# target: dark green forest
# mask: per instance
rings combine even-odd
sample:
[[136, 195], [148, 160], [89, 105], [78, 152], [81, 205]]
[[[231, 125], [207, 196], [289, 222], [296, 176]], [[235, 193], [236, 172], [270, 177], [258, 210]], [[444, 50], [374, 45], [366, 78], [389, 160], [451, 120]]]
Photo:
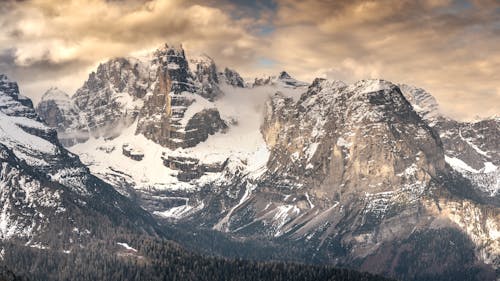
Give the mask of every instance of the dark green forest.
[[[143, 236], [130, 236], [87, 245], [78, 250], [73, 249], [70, 253], [47, 249], [39, 249], [20, 245], [13, 243], [3, 243], [4, 255], [3, 265], [16, 275], [15, 279], [13, 275], [5, 274], [0, 280], [66, 280], [78, 281], [111, 280], [181, 280], [185, 281], [194, 280], [265, 280], [283, 281], [304, 280], [335, 280], [342, 281], [359, 280], [374, 281], [387, 279], [366, 273], [361, 273], [351, 270], [291, 263], [246, 261], [238, 259], [228, 259], [209, 257], [189, 252], [172, 242]], [[135, 248], [137, 252], [122, 247], [111, 241], [123, 241]]]

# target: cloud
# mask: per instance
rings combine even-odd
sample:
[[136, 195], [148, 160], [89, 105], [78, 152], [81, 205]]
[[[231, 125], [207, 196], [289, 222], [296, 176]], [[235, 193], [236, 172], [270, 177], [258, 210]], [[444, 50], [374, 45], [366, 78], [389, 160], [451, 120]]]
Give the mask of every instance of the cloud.
[[72, 0], [66, 1], [48, 0], [10, 1], [0, 6], [1, 16], [0, 47], [0, 71], [13, 75], [28, 90], [27, 94], [36, 98], [49, 86], [64, 84], [70, 93], [82, 84], [87, 74], [99, 62], [115, 56], [124, 56], [138, 51], [152, 49], [166, 42], [173, 44], [183, 43], [189, 54], [205, 52], [221, 65], [237, 69], [245, 77], [259, 76], [285, 70], [301, 79], [308, 81], [320, 76], [352, 82], [360, 79], [381, 78], [426, 88], [437, 98], [446, 112], [457, 118], [470, 118], [478, 114], [483, 115], [497, 114], [500, 97], [497, 75], [500, 71], [500, 53], [497, 49], [500, 44], [500, 4], [495, 0], [377, 0], [263, 0], [251, 3], [239, 0], [186, 0], [113, 0]]
[[472, 2], [443, 0], [407, 1], [403, 0], [351, 1], [308, 0], [302, 1], [278, 0], [279, 6], [275, 21], [277, 28], [272, 39], [274, 55], [269, 55], [283, 64], [289, 66], [292, 72], [310, 80], [312, 75], [321, 75], [336, 79], [351, 81], [368, 78], [382, 78], [398, 82], [410, 83], [427, 89], [435, 95], [446, 113], [458, 118], [470, 118], [476, 115], [498, 114], [499, 95], [497, 74], [500, 70], [500, 53], [497, 48], [500, 44], [498, 33], [500, 25], [500, 3], [493, 1], [478, 1]]
[[[22, 84], [35, 82], [30, 80], [36, 79], [39, 86], [44, 79], [48, 88], [54, 78], [62, 75], [78, 84], [66, 90], [73, 91], [84, 82], [85, 76], [75, 77], [75, 72], [84, 73], [102, 61], [115, 56], [122, 56], [145, 49], [153, 49], [166, 42], [173, 44], [182, 44], [189, 50], [196, 52], [217, 53], [223, 62], [232, 65], [244, 64], [251, 61], [256, 57], [255, 46], [259, 40], [244, 29], [249, 25], [249, 19], [234, 19], [217, 7], [204, 6], [192, 1], [171, 0], [167, 1], [161, 0], [148, 1], [132, 0], [113, 1], [91, 0], [73, 0], [69, 1], [47, 0], [34, 0], [23, 2], [11, 1], [7, 3], [8, 8], [0, 20], [2, 24], [0, 39], [1, 46], [10, 46], [0, 52], [9, 52], [9, 57], [0, 62], [0, 71], [9, 73]], [[40, 95], [45, 89], [40, 89], [38, 93], [27, 93], [32, 96]]]

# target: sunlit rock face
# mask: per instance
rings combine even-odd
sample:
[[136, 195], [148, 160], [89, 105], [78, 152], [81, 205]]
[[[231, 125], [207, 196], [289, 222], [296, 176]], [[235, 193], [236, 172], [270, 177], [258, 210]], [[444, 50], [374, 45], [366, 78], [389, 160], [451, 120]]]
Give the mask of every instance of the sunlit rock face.
[[[122, 130], [137, 122], [137, 134], [141, 134], [159, 144], [166, 147], [172, 148], [193, 146], [207, 138], [206, 133], [213, 134], [213, 128], [217, 127], [217, 132], [225, 127], [223, 120], [215, 114], [208, 118], [198, 118], [204, 109], [217, 110], [209, 103], [223, 94], [220, 88], [220, 79], [224, 84], [230, 82], [240, 86], [241, 78], [236, 72], [218, 72], [214, 62], [206, 56], [194, 59], [189, 63], [182, 48], [165, 45], [149, 57], [140, 59], [130, 57], [124, 58], [116, 58], [99, 65], [96, 72], [92, 72], [82, 87], [70, 98], [57, 89], [49, 89], [36, 109], [48, 125], [57, 129], [64, 144], [70, 146], [94, 138], [112, 138], [120, 135]], [[196, 113], [200, 113], [191, 123], [188, 132], [184, 129]], [[198, 101], [194, 109], [186, 114], [187, 109]], [[200, 120], [206, 120], [212, 124], [200, 124]]]

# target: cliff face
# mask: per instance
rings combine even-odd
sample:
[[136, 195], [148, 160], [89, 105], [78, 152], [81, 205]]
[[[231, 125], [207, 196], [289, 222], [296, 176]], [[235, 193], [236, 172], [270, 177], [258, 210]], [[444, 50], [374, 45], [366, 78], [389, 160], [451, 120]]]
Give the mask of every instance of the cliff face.
[[[260, 129], [270, 152], [265, 171], [257, 177], [248, 176], [238, 196], [239, 201], [215, 220], [213, 228], [234, 236], [250, 238], [264, 237], [273, 240], [301, 241], [320, 260], [327, 260], [342, 264], [359, 263], [360, 268], [404, 279], [438, 275], [464, 267], [464, 271], [477, 270], [483, 262], [496, 269], [499, 265], [500, 247], [497, 240], [500, 228], [498, 202], [493, 196], [484, 200], [471, 183], [451, 169], [445, 162], [445, 150], [438, 133], [419, 115], [405, 98], [398, 86], [386, 81], [378, 80], [362, 81], [349, 85], [340, 82], [317, 79], [297, 101], [277, 93], [267, 102], [265, 119]], [[207, 205], [227, 204], [227, 200], [216, 197]], [[441, 237], [448, 237], [451, 244], [438, 246]], [[203, 211], [198, 212], [210, 217], [219, 212], [212, 210], [208, 214]], [[413, 257], [414, 261], [402, 257], [416, 252]], [[439, 260], [442, 266], [437, 267], [430, 266]], [[439, 247], [439, 251], [428, 245]]]
[[[445, 163], [442, 146], [438, 136], [420, 118], [412, 109], [411, 105], [405, 100], [397, 86], [385, 81], [364, 81], [348, 86], [339, 83], [316, 80], [296, 105], [290, 106], [290, 100], [275, 96], [268, 106], [268, 111], [262, 129], [265, 138], [268, 142], [271, 153], [268, 169], [279, 175], [293, 175], [310, 184], [325, 186], [317, 195], [332, 198], [338, 198], [351, 192], [356, 192], [359, 187], [371, 186], [370, 192], [390, 191], [412, 181], [427, 182], [444, 170]], [[405, 174], [408, 170], [408, 179]]]
[[[94, 138], [110, 138], [118, 136], [125, 129], [137, 122], [136, 133], [141, 134], [159, 144], [173, 149], [193, 146], [206, 139], [206, 127], [210, 127], [210, 134], [225, 128], [224, 121], [216, 114], [207, 119], [198, 117], [190, 123], [189, 132], [184, 128], [195, 114], [209, 108], [213, 111], [218, 111], [210, 103], [222, 94], [219, 84], [227, 81], [223, 73], [219, 73], [213, 61], [207, 57], [191, 61], [191, 69], [183, 49], [166, 45], [154, 53], [151, 58], [141, 60], [133, 58], [116, 58], [98, 66], [97, 72], [92, 72], [86, 82], [70, 99], [53, 93], [55, 89], [48, 92], [36, 108], [47, 124], [57, 129], [64, 143], [69, 146]], [[199, 121], [209, 120], [212, 124], [204, 124]]]
[[[207, 130], [212, 134], [222, 129], [226, 126], [215, 108], [210, 109], [212, 113], [207, 119], [200, 116], [206, 116], [205, 107], [193, 115], [189, 107], [194, 108], [202, 103], [206, 104], [221, 94], [218, 85], [218, 79], [215, 64], [210, 59], [208, 63], [204, 60], [194, 61], [196, 68], [194, 76], [190, 72], [188, 62], [182, 49], [166, 48], [156, 52], [153, 61], [153, 67], [157, 69], [156, 79], [153, 83], [154, 87], [152, 93], [147, 95], [138, 120], [137, 133], [162, 145], [174, 149], [180, 147], [191, 147], [207, 139], [208, 135]], [[204, 102], [203, 98], [209, 98]]]

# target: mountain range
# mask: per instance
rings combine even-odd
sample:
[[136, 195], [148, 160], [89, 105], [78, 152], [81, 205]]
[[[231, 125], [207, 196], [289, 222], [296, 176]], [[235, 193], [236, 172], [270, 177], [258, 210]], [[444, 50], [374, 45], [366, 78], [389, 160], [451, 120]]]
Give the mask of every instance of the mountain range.
[[[246, 83], [234, 69], [221, 69], [206, 55], [190, 58], [181, 47], [165, 45], [148, 56], [116, 58], [101, 64], [72, 96], [56, 88], [48, 89], [35, 109], [29, 99], [19, 95], [17, 84], [0, 75], [0, 140], [2, 152], [2, 211], [0, 221], [1, 240], [20, 243], [29, 248], [52, 249], [69, 252], [106, 240], [107, 236], [145, 237], [173, 241], [192, 251], [232, 258], [294, 262], [345, 267], [403, 280], [495, 280], [500, 273], [500, 254], [499, 117], [473, 122], [462, 122], [443, 115], [434, 97], [421, 88], [377, 79], [363, 80], [352, 83], [318, 78], [311, 83], [298, 81], [285, 72]], [[121, 241], [110, 252], [131, 253], [129, 242]]]

